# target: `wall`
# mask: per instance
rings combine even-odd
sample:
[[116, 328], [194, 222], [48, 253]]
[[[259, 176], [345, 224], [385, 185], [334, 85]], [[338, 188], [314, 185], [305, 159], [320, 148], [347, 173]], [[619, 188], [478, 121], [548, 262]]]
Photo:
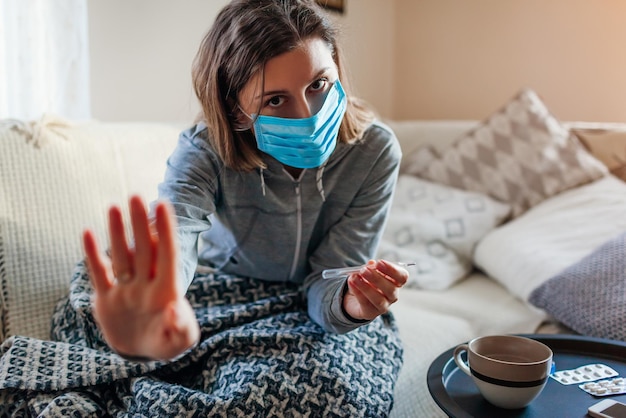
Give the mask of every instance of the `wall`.
[[[191, 88], [191, 64], [204, 33], [208, 30], [219, 10], [226, 4], [227, 0], [98, 0], [89, 0], [89, 29], [91, 58], [92, 116], [103, 121], [149, 121], [188, 122], [194, 118], [199, 109]], [[391, 116], [393, 88], [393, 36], [394, 0], [360, 0], [347, 3], [347, 13], [343, 15], [332, 14], [340, 29], [340, 35], [351, 74], [353, 91], [368, 101], [384, 116]]]
[[346, 0], [346, 12], [336, 18], [341, 32], [341, 41], [348, 64], [354, 93], [371, 104], [382, 117], [393, 117], [394, 101], [394, 87], [396, 83], [394, 77], [397, 55], [395, 36], [396, 0]]
[[[559, 119], [626, 122], [626, 25], [621, 24], [626, 15], [626, 1], [617, 0], [346, 0], [346, 14], [334, 16], [342, 31], [342, 38], [352, 77], [354, 91], [373, 105], [383, 117], [399, 119], [482, 119], [498, 108], [524, 86], [535, 89]], [[91, 63], [92, 111], [94, 118], [111, 121], [132, 120], [189, 122], [198, 110], [191, 88], [190, 66], [201, 38], [226, 0], [89, 0]]]
[[104, 121], [147, 121], [186, 122], [192, 120], [199, 109], [191, 88], [191, 63], [203, 36], [221, 7], [226, 4], [227, 0], [121, 0], [90, 0], [88, 4], [91, 65], [92, 117]]
[[496, 109], [524, 86], [532, 88], [540, 94], [548, 106], [560, 120], [576, 120], [626, 122], [626, 24], [626, 2], [618, 0], [398, 0], [396, 7], [397, 39], [393, 116], [399, 119], [482, 119]]

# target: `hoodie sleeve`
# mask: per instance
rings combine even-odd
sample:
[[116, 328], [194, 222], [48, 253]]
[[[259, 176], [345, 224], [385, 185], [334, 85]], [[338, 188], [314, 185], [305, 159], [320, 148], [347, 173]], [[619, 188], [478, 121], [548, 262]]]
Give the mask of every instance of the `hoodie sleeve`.
[[176, 236], [178, 247], [178, 280], [185, 292], [193, 279], [198, 260], [198, 242], [199, 234], [211, 228], [209, 215], [215, 211], [216, 179], [215, 159], [205, 146], [201, 136], [205, 131], [201, 124], [181, 133], [177, 146], [174, 151], [168, 159], [164, 180], [159, 186], [159, 200], [169, 201], [174, 209], [177, 226], [176, 231]]
[[[354, 198], [339, 222], [334, 225], [311, 257], [310, 262], [313, 272], [304, 283], [307, 292], [309, 316], [326, 330], [338, 333], [345, 333], [370, 321], [360, 321], [349, 317], [343, 309], [343, 296], [347, 288], [346, 279], [326, 280], [321, 277], [321, 272], [327, 268], [331, 268], [362, 265], [374, 257], [384, 229], [391, 204], [396, 183], [402, 154], [396, 137], [389, 129], [376, 124], [366, 132], [363, 142], [359, 144], [342, 164], [349, 164], [348, 172], [357, 173], [367, 173], [359, 182], [355, 182], [354, 187], [358, 188]], [[345, 181], [352, 181], [346, 177]]]

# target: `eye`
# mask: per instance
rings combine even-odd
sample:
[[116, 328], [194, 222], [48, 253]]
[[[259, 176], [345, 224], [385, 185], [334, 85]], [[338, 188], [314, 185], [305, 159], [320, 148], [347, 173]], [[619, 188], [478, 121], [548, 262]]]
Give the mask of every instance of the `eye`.
[[324, 91], [326, 87], [328, 84], [328, 79], [326, 78], [321, 78], [317, 80], [316, 80], [310, 85], [309, 89], [314, 92], [319, 91]]
[[273, 96], [266, 102], [265, 106], [269, 106], [270, 107], [275, 108], [279, 107], [284, 104], [285, 100], [285, 98], [281, 96]]

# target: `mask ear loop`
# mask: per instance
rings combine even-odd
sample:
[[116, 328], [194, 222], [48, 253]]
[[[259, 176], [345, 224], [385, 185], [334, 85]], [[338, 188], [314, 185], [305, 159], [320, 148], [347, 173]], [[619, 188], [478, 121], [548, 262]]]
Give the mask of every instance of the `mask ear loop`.
[[[246, 112], [243, 109], [238, 103], [235, 103], [234, 108], [235, 108], [230, 114], [232, 121], [233, 130], [237, 132], [242, 132], [246, 131], [251, 130], [254, 123], [254, 118]], [[241, 121], [241, 114], [251, 120], [245, 123]]]
[[[235, 103], [232, 107], [233, 111], [231, 113], [234, 120], [233, 125], [234, 130], [240, 132], [244, 131], [251, 130], [253, 126], [256, 121], [258, 114], [260, 114], [261, 107], [260, 105], [256, 116], [248, 114], [242, 107], [239, 103], [237, 96], [230, 96], [230, 100]], [[235, 112], [239, 112], [245, 116], [250, 120], [250, 124], [248, 126], [244, 126], [240, 120], [239, 115]], [[264, 63], [261, 69], [261, 91], [264, 91]], [[229, 88], [229, 96], [231, 92]]]

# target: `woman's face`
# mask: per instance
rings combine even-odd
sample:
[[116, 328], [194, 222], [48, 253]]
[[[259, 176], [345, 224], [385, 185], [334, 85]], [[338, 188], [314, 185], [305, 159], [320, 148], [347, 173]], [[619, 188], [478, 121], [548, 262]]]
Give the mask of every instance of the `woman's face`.
[[276, 116], [286, 118], [305, 118], [314, 115], [321, 109], [329, 89], [338, 78], [338, 71], [330, 49], [324, 41], [318, 38], [311, 38], [306, 40], [296, 49], [285, 53], [273, 58], [266, 63], [264, 71], [253, 76], [239, 93], [239, 105], [247, 115], [257, 114], [260, 110], [260, 115]]

